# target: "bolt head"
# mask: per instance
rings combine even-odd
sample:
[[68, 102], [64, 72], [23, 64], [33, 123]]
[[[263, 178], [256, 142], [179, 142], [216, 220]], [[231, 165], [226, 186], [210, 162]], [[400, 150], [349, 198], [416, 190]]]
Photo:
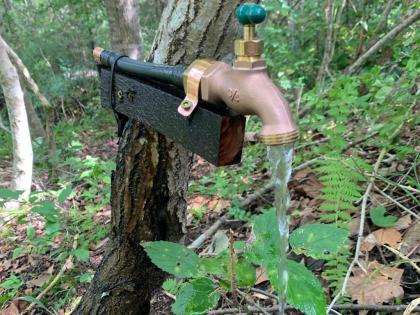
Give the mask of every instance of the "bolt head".
[[186, 110], [190, 109], [192, 106], [192, 102], [188, 100], [184, 100], [181, 104], [181, 107]]

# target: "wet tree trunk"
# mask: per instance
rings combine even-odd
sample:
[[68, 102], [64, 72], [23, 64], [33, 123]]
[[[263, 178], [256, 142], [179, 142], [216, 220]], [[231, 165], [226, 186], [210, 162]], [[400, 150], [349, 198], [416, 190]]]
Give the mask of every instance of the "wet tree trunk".
[[[150, 296], [161, 284], [165, 275], [150, 262], [140, 244], [144, 241], [159, 240], [179, 241], [184, 232], [186, 201], [186, 193], [192, 160], [192, 154], [163, 136], [134, 121], [129, 121], [119, 145], [117, 160], [117, 168], [113, 175], [112, 188], [112, 229], [107, 250], [91, 285], [74, 314], [125, 314], [148, 314], [150, 310]], [[234, 16], [234, 10], [240, 1], [230, 0], [219, 1], [171, 0], [164, 11], [150, 60], [156, 63], [189, 63], [199, 57], [214, 57], [220, 59], [233, 49], [233, 42], [238, 30]]]
[[138, 2], [137, 0], [105, 0], [105, 4], [110, 28], [111, 42], [112, 48], [127, 55], [131, 58], [137, 59], [141, 59], [144, 57], [143, 50], [143, 42], [140, 30]]
[[11, 62], [5, 46], [0, 36], [0, 84], [2, 87], [8, 112], [13, 142], [13, 173], [12, 189], [16, 191], [23, 191], [23, 197], [29, 197], [32, 180], [33, 154], [29, 128], [27, 115], [25, 107], [23, 91], [21, 86], [16, 68]]

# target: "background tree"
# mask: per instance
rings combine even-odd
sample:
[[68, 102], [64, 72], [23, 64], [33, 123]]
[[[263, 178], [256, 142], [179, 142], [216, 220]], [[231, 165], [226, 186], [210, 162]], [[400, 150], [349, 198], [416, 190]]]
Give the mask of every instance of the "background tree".
[[[157, 240], [167, 240], [178, 241], [184, 233], [186, 202], [186, 194], [192, 159], [192, 154], [163, 136], [134, 121], [130, 121], [121, 140], [117, 160], [117, 169], [113, 175], [112, 190], [112, 230], [108, 250], [97, 272], [89, 290], [84, 296], [74, 314], [148, 314], [152, 292], [159, 287], [164, 275], [149, 261], [140, 243], [144, 241]], [[174, 0], [169, 2], [164, 11], [150, 60], [156, 63], [189, 63], [200, 57], [214, 57], [219, 59], [233, 50], [233, 43], [236, 33], [235, 9], [239, 2], [233, 0], [218, 2], [211, 1], [197, 2], [190, 0]]]
[[16, 191], [24, 191], [23, 196], [28, 197], [30, 192], [32, 181], [33, 153], [27, 115], [25, 107], [23, 90], [20, 84], [19, 77], [16, 69], [10, 60], [2, 38], [0, 35], [0, 84], [2, 87], [8, 112], [13, 142], [13, 170], [14, 174], [11, 188]]
[[106, 0], [105, 3], [110, 28], [111, 42], [112, 48], [127, 55], [131, 58], [138, 59], [142, 59], [144, 55], [143, 52], [143, 40], [141, 34], [139, 20], [139, 4], [137, 0]]

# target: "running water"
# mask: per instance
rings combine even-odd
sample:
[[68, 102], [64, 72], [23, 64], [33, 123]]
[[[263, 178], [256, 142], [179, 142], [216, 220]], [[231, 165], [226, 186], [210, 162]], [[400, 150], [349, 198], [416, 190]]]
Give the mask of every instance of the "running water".
[[288, 274], [287, 269], [287, 256], [289, 231], [286, 210], [287, 210], [290, 198], [287, 184], [290, 178], [292, 169], [293, 149], [293, 144], [285, 144], [287, 145], [267, 146], [267, 152], [268, 158], [271, 164], [272, 172], [272, 179], [274, 183], [275, 195], [275, 206], [278, 223], [279, 235], [279, 252], [278, 271], [279, 289], [278, 287], [279, 307], [279, 314], [283, 315], [286, 307]]

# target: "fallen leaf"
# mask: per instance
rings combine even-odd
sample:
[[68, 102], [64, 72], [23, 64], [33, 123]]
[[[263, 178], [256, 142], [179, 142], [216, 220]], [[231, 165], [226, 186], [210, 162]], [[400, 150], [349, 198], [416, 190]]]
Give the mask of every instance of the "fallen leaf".
[[258, 267], [256, 270], [256, 281], [255, 285], [257, 285], [264, 282], [268, 281], [268, 277], [265, 271], [262, 267]]
[[2, 315], [19, 315], [20, 312], [19, 311], [18, 307], [12, 302], [9, 306], [0, 313]]
[[357, 301], [360, 304], [381, 304], [387, 302], [389, 302], [395, 298], [402, 297], [404, 293], [403, 289], [400, 285], [401, 278], [404, 271], [405, 270], [392, 267], [387, 267], [376, 262], [370, 263], [367, 269], [367, 273], [363, 272], [360, 268], [355, 268], [353, 271], [354, 276], [349, 278], [348, 289], [352, 299]]
[[409, 228], [412, 222], [411, 215], [409, 214], [404, 216], [400, 218], [399, 218], [395, 224], [394, 228], [399, 231], [401, 230], [405, 230], [405, 229]]
[[377, 241], [374, 235], [371, 233], [363, 239], [361, 246], [361, 251], [364, 252], [368, 252], [372, 250], [375, 246], [377, 243]]
[[48, 270], [44, 272], [47, 273], [47, 274], [52, 275], [54, 271], [54, 265], [52, 265], [47, 269]]
[[43, 273], [38, 276], [38, 277], [27, 282], [29, 285], [34, 286], [41, 287], [50, 279], [51, 275], [52, 274], [44, 273]]
[[377, 243], [381, 244], [382, 245], [388, 245], [394, 248], [398, 248], [398, 246], [401, 241], [402, 237], [401, 233], [396, 230], [396, 229], [391, 228], [389, 229], [380, 229], [374, 232], [373, 233], [376, 239]]
[[[420, 242], [420, 221], [410, 227], [405, 233], [404, 237], [402, 241], [400, 250], [402, 254], [406, 255], [412, 251], [414, 247], [418, 245]], [[417, 253], [414, 254], [416, 254], [419, 252], [420, 248], [417, 248]]]
[[70, 256], [69, 259], [68, 257], [64, 265], [65, 270], [71, 270], [74, 266], [73, 262], [71, 258]]
[[228, 248], [229, 246], [229, 239], [224, 231], [220, 230], [215, 233], [215, 234], [212, 240], [212, 241], [208, 254], [214, 255], [218, 255]]
[[293, 176], [293, 180], [291, 184], [295, 192], [299, 195], [307, 196], [311, 198], [315, 198], [319, 196], [320, 192], [323, 187], [316, 174], [309, 169], [310, 168], [306, 168], [299, 171]]

